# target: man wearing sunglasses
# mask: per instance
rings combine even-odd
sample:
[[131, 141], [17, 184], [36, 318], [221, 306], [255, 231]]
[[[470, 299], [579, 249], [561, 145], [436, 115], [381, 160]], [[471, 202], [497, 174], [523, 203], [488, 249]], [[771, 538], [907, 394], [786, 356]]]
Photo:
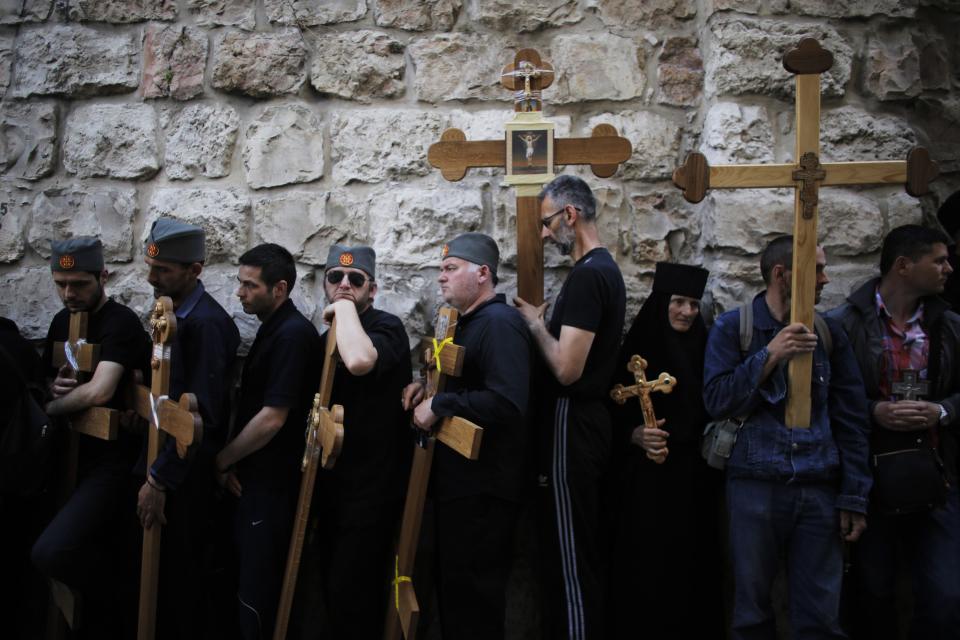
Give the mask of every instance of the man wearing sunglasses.
[[550, 533], [543, 538], [544, 617], [546, 637], [575, 640], [603, 637], [605, 571], [603, 561], [600, 505], [602, 501], [600, 481], [611, 457], [612, 423], [606, 405], [623, 328], [625, 309], [625, 287], [621, 273], [611, 254], [601, 243], [596, 223], [596, 201], [589, 187], [581, 178], [562, 174], [546, 186], [540, 194], [542, 238], [557, 246], [563, 255], [569, 255], [575, 262], [557, 298], [549, 325], [544, 318], [547, 303], [536, 307], [517, 297], [515, 303], [524, 317], [550, 371], [543, 416], [550, 421], [543, 429], [540, 481], [543, 531]]
[[[411, 379], [409, 340], [400, 318], [373, 306], [378, 287], [375, 278], [375, 252], [370, 246], [331, 246], [325, 265], [324, 288], [328, 305], [322, 314], [328, 323], [336, 316], [339, 363], [334, 379], [331, 401], [344, 407], [344, 446], [334, 468], [318, 474], [316, 501], [320, 508], [317, 550], [322, 550], [320, 557], [323, 595], [328, 615], [329, 637], [348, 640], [380, 637], [384, 624], [384, 606], [390, 582], [392, 539], [401, 512], [412, 450], [407, 417], [398, 399]], [[324, 344], [329, 334], [320, 337]]]

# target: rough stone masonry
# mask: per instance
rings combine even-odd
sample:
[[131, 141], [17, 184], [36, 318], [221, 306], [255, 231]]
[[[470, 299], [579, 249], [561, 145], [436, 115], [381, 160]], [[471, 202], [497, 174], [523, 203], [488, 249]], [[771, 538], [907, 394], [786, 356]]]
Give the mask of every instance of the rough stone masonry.
[[[497, 238], [506, 261], [500, 289], [509, 293], [515, 288], [514, 195], [495, 170], [472, 171], [461, 183], [447, 183], [426, 162], [426, 149], [450, 125], [463, 129], [471, 140], [498, 138], [513, 109], [497, 75], [519, 47], [534, 47], [558, 69], [554, 85], [545, 92], [545, 115], [558, 123], [558, 136], [585, 135], [598, 123], [612, 123], [634, 146], [633, 158], [610, 180], [584, 175], [597, 189], [602, 233], [627, 277], [631, 317], [647, 294], [655, 261], [666, 259], [700, 263], [712, 270], [708, 291], [715, 311], [735, 305], [758, 288], [757, 253], [771, 236], [792, 228], [792, 194], [772, 191], [711, 192], [701, 205], [688, 205], [669, 181], [671, 170], [692, 150], [702, 150], [712, 163], [783, 162], [793, 159], [792, 79], [778, 63], [783, 51], [804, 36], [814, 36], [835, 53], [836, 63], [823, 80], [823, 160], [899, 159], [915, 143], [928, 146], [944, 172], [931, 195], [917, 202], [897, 187], [823, 190], [820, 228], [833, 279], [823, 304], [830, 307], [875, 267], [880, 239], [893, 225], [931, 219], [941, 199], [960, 187], [960, 6], [955, 0], [29, 0], [0, 2], [0, 313], [15, 320], [29, 337], [41, 338], [58, 304], [45, 262], [50, 236], [101, 235], [112, 273], [110, 293], [145, 314], [151, 297], [140, 255], [141, 242], [153, 219], [166, 213], [206, 227], [210, 257], [203, 281], [252, 338], [256, 321], [243, 314], [233, 294], [237, 257], [256, 242], [275, 241], [291, 249], [301, 265], [297, 304], [318, 322], [323, 292], [314, 273], [332, 242], [370, 242], [378, 252], [381, 287], [377, 304], [403, 317], [411, 336], [424, 332], [438, 302], [436, 278], [441, 241], [465, 230], [481, 230]], [[567, 264], [548, 247], [546, 297], [554, 296]]]

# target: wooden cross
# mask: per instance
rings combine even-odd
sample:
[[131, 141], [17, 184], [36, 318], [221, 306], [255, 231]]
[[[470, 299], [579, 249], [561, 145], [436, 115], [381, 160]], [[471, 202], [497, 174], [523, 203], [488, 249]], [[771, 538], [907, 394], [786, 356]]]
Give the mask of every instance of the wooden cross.
[[[783, 66], [796, 76], [796, 119], [795, 164], [709, 166], [702, 153], [690, 153], [683, 166], [674, 171], [672, 182], [684, 192], [684, 198], [693, 203], [701, 202], [709, 188], [762, 188], [795, 187], [794, 239], [791, 290], [792, 294], [790, 323], [802, 322], [811, 331], [813, 327], [816, 271], [818, 192], [820, 186], [875, 184], [905, 184], [909, 195], [920, 196], [927, 192], [929, 182], [936, 178], [939, 170], [924, 148], [913, 148], [905, 161], [823, 163], [819, 162], [820, 75], [830, 69], [833, 63], [833, 55], [813, 39], [806, 38], [784, 55]], [[813, 354], [792, 357], [789, 363], [789, 387], [785, 420], [788, 427], [808, 428], [810, 421], [810, 392]]]
[[[422, 437], [415, 446], [394, 566], [395, 572], [387, 610], [384, 636], [385, 640], [415, 640], [419, 614], [419, 608], [411, 577], [413, 573], [434, 449], [434, 437], [419, 432]], [[425, 351], [426, 375], [425, 397], [430, 398], [443, 389], [446, 376], [460, 376], [466, 349], [453, 343], [459, 313], [449, 306], [439, 309], [433, 340], [436, 346]], [[482, 428], [465, 419], [445, 417], [435, 437], [472, 461], [478, 459]]]
[[297, 509], [288, 555], [273, 636], [274, 640], [284, 640], [286, 636], [309, 517], [318, 465], [328, 470], [333, 468], [341, 450], [344, 436], [344, 410], [341, 404], [330, 407], [335, 371], [339, 360], [336, 336], [336, 317], [334, 317], [326, 335], [324, 358], [319, 391], [315, 395], [305, 434], [305, 450], [301, 465], [302, 477]]
[[929, 393], [929, 381], [919, 381], [917, 370], [905, 369], [901, 371], [901, 381], [892, 384], [892, 391], [894, 395], [900, 396], [900, 400], [917, 400]]
[[[518, 296], [535, 305], [543, 302], [543, 252], [538, 195], [541, 187], [553, 177], [553, 167], [549, 166], [546, 173], [538, 176], [524, 176], [523, 184], [517, 184], [516, 211]], [[506, 140], [467, 141], [463, 131], [452, 128], [444, 131], [439, 142], [432, 144], [428, 151], [428, 162], [440, 170], [445, 180], [456, 181], [463, 179], [469, 167], [508, 167]], [[619, 164], [630, 158], [632, 150], [630, 142], [617, 134], [616, 129], [610, 125], [602, 124], [594, 128], [590, 138], [555, 139], [553, 165], [589, 165], [596, 176], [603, 178], [613, 176]], [[513, 63], [504, 67], [500, 84], [515, 92], [515, 120], [532, 115], [539, 117], [542, 108], [541, 91], [553, 82], [553, 67], [542, 59], [535, 49], [523, 49], [516, 53]]]
[[[633, 355], [625, 367], [635, 376], [635, 384], [630, 386], [616, 384], [610, 392], [611, 398], [618, 404], [622, 405], [631, 397], [638, 397], [640, 402], [645, 426], [654, 429], [658, 424], [650, 394], [654, 392], [670, 393], [677, 382], [676, 378], [665, 372], [660, 373], [657, 379], [653, 381], [648, 381], [645, 376], [647, 361], [638, 355]], [[664, 462], [665, 458], [655, 459], [659, 463]]]
[[[156, 301], [150, 319], [151, 330], [153, 341], [151, 387], [147, 388], [141, 384], [136, 385], [136, 413], [148, 423], [148, 443], [146, 463], [147, 476], [163, 445], [166, 433], [175, 438], [178, 457], [186, 458], [190, 448], [198, 445], [202, 439], [202, 420], [195, 395], [191, 393], [183, 393], [177, 404], [168, 398], [170, 381], [172, 344], [176, 335], [176, 319], [171, 298], [163, 296]], [[142, 560], [138, 617], [138, 640], [153, 640], [156, 629], [156, 606], [162, 529], [158, 521], [143, 532]]]

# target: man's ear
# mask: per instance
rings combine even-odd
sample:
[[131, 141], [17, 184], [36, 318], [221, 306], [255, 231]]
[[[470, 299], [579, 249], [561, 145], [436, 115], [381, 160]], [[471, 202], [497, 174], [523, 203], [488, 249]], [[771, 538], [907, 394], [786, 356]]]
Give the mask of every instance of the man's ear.
[[273, 288], [276, 295], [280, 296], [289, 297], [289, 293], [288, 284], [286, 280], [280, 280], [275, 283]]

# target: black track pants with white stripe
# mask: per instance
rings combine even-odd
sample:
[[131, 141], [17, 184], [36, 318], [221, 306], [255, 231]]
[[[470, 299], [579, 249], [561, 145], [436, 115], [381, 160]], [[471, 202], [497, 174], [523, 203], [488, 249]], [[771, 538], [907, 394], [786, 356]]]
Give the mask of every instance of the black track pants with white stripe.
[[604, 638], [604, 595], [606, 580], [605, 529], [602, 523], [602, 481], [610, 460], [611, 442], [611, 421], [603, 402], [586, 402], [560, 397], [551, 408], [549, 423], [544, 425], [541, 461], [539, 520], [541, 551], [541, 571], [544, 637], [553, 640], [590, 640]]

